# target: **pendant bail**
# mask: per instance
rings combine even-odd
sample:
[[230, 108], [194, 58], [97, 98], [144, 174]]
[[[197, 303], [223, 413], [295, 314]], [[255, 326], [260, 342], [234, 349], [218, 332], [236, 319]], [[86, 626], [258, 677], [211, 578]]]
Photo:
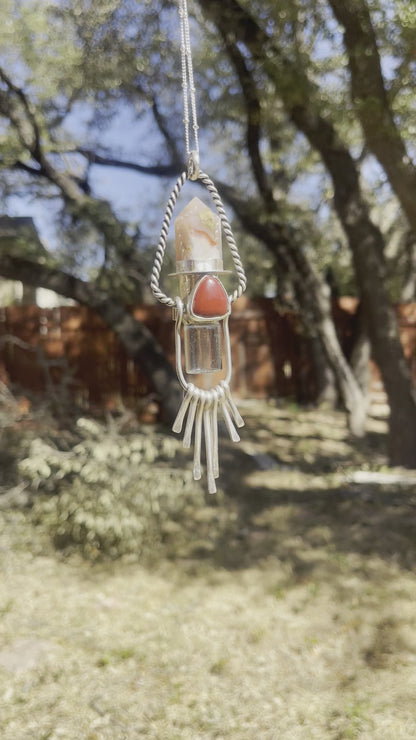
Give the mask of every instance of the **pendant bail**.
[[189, 152], [188, 158], [187, 175], [189, 180], [194, 181], [198, 180], [200, 171], [199, 152], [195, 150]]

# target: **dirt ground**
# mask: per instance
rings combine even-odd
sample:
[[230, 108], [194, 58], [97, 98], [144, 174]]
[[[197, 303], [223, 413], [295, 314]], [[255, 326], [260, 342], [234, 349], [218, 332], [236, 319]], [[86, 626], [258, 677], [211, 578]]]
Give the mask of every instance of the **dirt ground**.
[[[349, 439], [342, 414], [265, 404], [245, 405], [242, 410], [247, 422], [239, 446], [223, 443], [221, 490], [204, 505], [188, 509], [186, 527], [166, 529], [163, 546], [144, 560], [89, 563], [76, 554], [59, 554], [32, 523], [25, 508], [16, 506], [0, 509], [0, 733], [2, 740], [133, 740], [140, 737], [161, 740], [259, 739], [276, 740], [362, 738], [368, 740], [409, 740], [416, 737], [416, 485], [403, 470], [393, 483], [385, 466], [385, 420], [371, 418], [366, 439], [354, 444]], [[364, 483], [354, 472], [369, 473]]]

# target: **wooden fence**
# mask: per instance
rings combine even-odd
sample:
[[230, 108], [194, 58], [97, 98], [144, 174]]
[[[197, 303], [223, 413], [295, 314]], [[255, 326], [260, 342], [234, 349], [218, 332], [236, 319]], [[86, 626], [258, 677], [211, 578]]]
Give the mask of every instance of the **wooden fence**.
[[[97, 406], [112, 407], [121, 401], [129, 405], [137, 405], [152, 392], [146, 378], [127, 356], [114, 334], [96, 314], [81, 306], [44, 309], [34, 306], [13, 306], [0, 309], [0, 380], [31, 392], [65, 394], [70, 401], [86, 408]], [[273, 300], [252, 301], [242, 298], [234, 306], [230, 326], [233, 366], [233, 392], [240, 397], [291, 397], [299, 401], [312, 401], [316, 390], [309, 341], [302, 334], [299, 318], [295, 313], [280, 313], [275, 310]], [[172, 362], [174, 357], [173, 328], [170, 311], [161, 306], [136, 307], [131, 312], [155, 334]], [[402, 342], [416, 383], [416, 303], [397, 306]], [[352, 345], [355, 329], [356, 299], [342, 298], [334, 304], [334, 317], [341, 341], [347, 356]], [[372, 388], [380, 387], [380, 378], [376, 367], [372, 365]]]

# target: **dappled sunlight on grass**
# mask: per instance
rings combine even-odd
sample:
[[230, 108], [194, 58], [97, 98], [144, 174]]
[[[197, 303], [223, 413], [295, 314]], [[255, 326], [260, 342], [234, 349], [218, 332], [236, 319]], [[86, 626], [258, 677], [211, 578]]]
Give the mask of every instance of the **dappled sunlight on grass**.
[[243, 409], [247, 423], [240, 446], [223, 443], [221, 489], [217, 496], [186, 501], [183, 510], [163, 525], [159, 545], [145, 554], [92, 564], [72, 550], [70, 555], [56, 552], [40, 524], [35, 529], [25, 509], [0, 510], [0, 561], [0, 695], [2, 699], [2, 739], [47, 738], [71, 740], [135, 740], [139, 737], [197, 740], [226, 737], [234, 740], [328, 738], [405, 739], [416, 736], [416, 712], [413, 699], [416, 688], [416, 577], [415, 485], [359, 485], [347, 481], [348, 470], [385, 466], [383, 427], [375, 428], [369, 438], [356, 444], [349, 439], [342, 415], [258, 405]]

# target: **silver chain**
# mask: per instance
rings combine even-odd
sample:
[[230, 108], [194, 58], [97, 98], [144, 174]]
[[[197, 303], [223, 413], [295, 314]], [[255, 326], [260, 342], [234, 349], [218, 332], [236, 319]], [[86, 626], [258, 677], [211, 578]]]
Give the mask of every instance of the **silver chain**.
[[[178, 178], [170, 195], [164, 216], [158, 245], [153, 266], [150, 284], [153, 293], [158, 300], [166, 305], [174, 308], [176, 304], [175, 299], [168, 296], [160, 289], [160, 277], [166, 249], [169, 229], [175, 206], [181, 190], [187, 180], [200, 180], [209, 192], [215, 204], [232, 258], [238, 278], [238, 286], [229, 297], [232, 304], [246, 290], [246, 276], [235, 240], [219, 194], [214, 184], [207, 174], [199, 170], [199, 148], [195, 90], [190, 39], [187, 0], [178, 0], [181, 35], [181, 55], [185, 140], [188, 163], [187, 169]], [[190, 110], [194, 135], [194, 149], [190, 149]]]
[[198, 125], [197, 118], [195, 89], [189, 26], [189, 20], [187, 0], [178, 0], [181, 37], [181, 57], [182, 79], [183, 98], [185, 141], [187, 158], [191, 155], [190, 136], [190, 122], [192, 125], [194, 140], [194, 145], [193, 150], [196, 154], [196, 160], [199, 161], [199, 154]]

